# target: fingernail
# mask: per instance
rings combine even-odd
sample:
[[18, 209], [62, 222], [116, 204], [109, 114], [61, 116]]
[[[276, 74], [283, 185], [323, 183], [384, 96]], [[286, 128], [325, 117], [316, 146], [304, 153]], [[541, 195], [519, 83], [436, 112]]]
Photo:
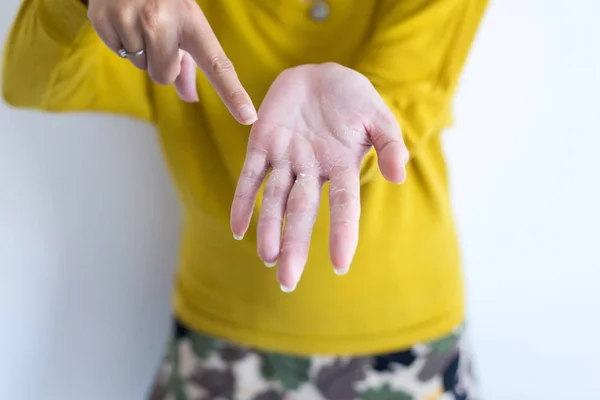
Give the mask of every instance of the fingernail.
[[243, 239], [244, 235], [238, 236], [240, 235], [233, 234], [234, 239], [238, 241], [241, 241]]
[[403, 176], [401, 180], [400, 179], [399, 184], [403, 184], [406, 180], [407, 176], [407, 171], [405, 166], [404, 165], [402, 166], [403, 172]]
[[409, 162], [410, 158], [410, 154], [406, 148], [404, 148], [403, 153], [403, 162], [405, 165]]
[[257, 119], [257, 115], [255, 110], [251, 107], [248, 105], [242, 105], [239, 109], [239, 113], [240, 117], [245, 124], [250, 124], [254, 123]]
[[349, 271], [349, 267], [345, 267], [340, 269], [334, 268], [334, 273], [339, 276], [341, 276], [346, 275]]
[[277, 261], [273, 262], [268, 262], [264, 261], [264, 265], [269, 268], [275, 267], [277, 265]]
[[291, 288], [286, 286], [282, 284], [280, 286], [281, 290], [285, 293], [290, 293], [294, 291], [295, 289], [295, 287]]

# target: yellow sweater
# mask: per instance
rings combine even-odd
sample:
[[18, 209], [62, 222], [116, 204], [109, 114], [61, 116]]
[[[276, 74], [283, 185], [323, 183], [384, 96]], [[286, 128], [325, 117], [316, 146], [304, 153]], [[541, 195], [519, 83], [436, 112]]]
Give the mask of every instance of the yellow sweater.
[[229, 213], [235, 185], [242, 166], [249, 129], [236, 123], [201, 73], [197, 81], [200, 103], [187, 104], [179, 100], [173, 87], [160, 86], [104, 46], [87, 20], [85, 7], [77, 0], [24, 0], [4, 51], [3, 96], [10, 105], [56, 112], [89, 111], [120, 113], [155, 124], [185, 210], [185, 226], [174, 301], [176, 315], [191, 327], [216, 336], [268, 350], [304, 354], [360, 354], [394, 350], [447, 333], [463, 320], [463, 294], [457, 241], [451, 213], [445, 165], [438, 133], [450, 123], [450, 100], [487, 0], [328, 0], [331, 15], [322, 23], [310, 19], [309, 4], [300, 0], [199, 0], [200, 5], [257, 107], [274, 79], [284, 69], [301, 64], [332, 61], [354, 68], [368, 77], [398, 117], [411, 154], [406, 184], [398, 186], [386, 182], [379, 173], [372, 152], [365, 161], [362, 173], [362, 211], [359, 246], [349, 275], [336, 277], [328, 257], [329, 212], [326, 195], [320, 207], [305, 274], [294, 294], [281, 293], [273, 269], [266, 269], [256, 254], [255, 218], [244, 241], [234, 241], [229, 226]]

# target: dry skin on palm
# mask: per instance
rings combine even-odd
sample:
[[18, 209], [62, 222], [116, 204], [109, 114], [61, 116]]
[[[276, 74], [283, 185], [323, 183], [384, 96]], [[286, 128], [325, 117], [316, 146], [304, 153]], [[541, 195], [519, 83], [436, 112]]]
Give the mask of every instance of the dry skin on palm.
[[243, 237], [249, 226], [257, 195], [266, 177], [266, 182], [257, 230], [258, 254], [267, 265], [278, 264], [278, 279], [284, 291], [291, 293], [299, 282], [307, 261], [312, 231], [317, 216], [323, 184], [329, 181], [330, 229], [330, 258], [337, 274], [345, 274], [348, 270], [357, 247], [360, 212], [360, 180], [361, 162], [373, 145], [378, 153], [381, 172], [390, 181], [400, 183], [406, 178], [405, 164], [408, 160], [408, 153], [395, 117], [367, 79], [356, 71], [334, 64], [300, 66], [280, 75], [272, 85], [259, 110], [259, 120], [253, 125], [248, 143], [246, 159], [238, 183], [231, 213], [231, 226], [235, 238]]

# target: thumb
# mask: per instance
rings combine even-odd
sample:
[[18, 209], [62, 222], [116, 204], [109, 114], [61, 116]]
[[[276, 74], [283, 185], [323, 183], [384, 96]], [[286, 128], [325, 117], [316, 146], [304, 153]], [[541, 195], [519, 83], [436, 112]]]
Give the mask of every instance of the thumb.
[[403, 183], [406, 178], [406, 170], [405, 166], [409, 159], [409, 153], [403, 140], [399, 124], [394, 117], [381, 118], [374, 122], [368, 130], [369, 137], [377, 153], [380, 171], [387, 180], [394, 183]]
[[192, 57], [187, 52], [180, 50], [180, 54], [181, 70], [179, 75], [176, 79], [174, 83], [178, 95], [183, 101], [191, 103], [200, 101], [199, 100], [196, 83], [196, 71], [197, 67]]

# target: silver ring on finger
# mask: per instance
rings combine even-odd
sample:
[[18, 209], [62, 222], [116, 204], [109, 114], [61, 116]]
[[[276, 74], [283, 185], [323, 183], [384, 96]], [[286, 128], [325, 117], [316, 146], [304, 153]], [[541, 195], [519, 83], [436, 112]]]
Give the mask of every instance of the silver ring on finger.
[[143, 55], [145, 52], [145, 50], [143, 49], [133, 52], [128, 52], [126, 49], [122, 48], [119, 50], [118, 51], [118, 55], [122, 58], [130, 58]]

